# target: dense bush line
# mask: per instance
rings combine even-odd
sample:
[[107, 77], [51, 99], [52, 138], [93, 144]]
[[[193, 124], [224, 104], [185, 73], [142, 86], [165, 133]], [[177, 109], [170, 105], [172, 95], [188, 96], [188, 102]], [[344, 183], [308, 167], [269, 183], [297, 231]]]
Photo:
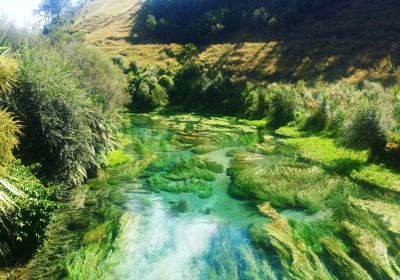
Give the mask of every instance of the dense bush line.
[[0, 227], [0, 254], [3, 262], [10, 263], [20, 260], [33, 252], [44, 236], [45, 231], [55, 209], [62, 205], [58, 200], [65, 189], [80, 184], [102, 165], [106, 163], [106, 153], [116, 146], [114, 136], [118, 132], [120, 120], [119, 112], [125, 103], [126, 80], [122, 72], [92, 47], [85, 46], [79, 37], [63, 32], [59, 32], [47, 37], [31, 36], [23, 44], [19, 33], [5, 35], [8, 45], [0, 48]]
[[[168, 72], [168, 79], [164, 74], [165, 70], [160, 70], [147, 66], [135, 71], [127, 70], [130, 81], [130, 85], [134, 106], [143, 110], [150, 110], [166, 106], [168, 100], [171, 106], [178, 106], [185, 110], [209, 113], [228, 114], [250, 119], [267, 119], [270, 127], [277, 128], [290, 124], [305, 132], [318, 133], [337, 138], [344, 144], [355, 148], [370, 149], [373, 157], [386, 159], [392, 162], [397, 160], [400, 150], [400, 138], [399, 134], [400, 124], [400, 96], [398, 88], [385, 88], [378, 83], [368, 82], [358, 85], [353, 85], [345, 83], [325, 84], [319, 84], [308, 88], [302, 80], [296, 84], [259, 84], [234, 82], [230, 77], [197, 64], [188, 59], [186, 63], [175, 72]], [[158, 72], [162, 73], [167, 81], [168, 86], [164, 87], [163, 95], [151, 95], [154, 99], [141, 97], [151, 92], [149, 84], [159, 82], [160, 76]]]
[[94, 169], [102, 163], [105, 153], [113, 146], [112, 135], [116, 128], [117, 111], [121, 108], [123, 97], [123, 77], [118, 75], [117, 70], [103, 60], [99, 59], [99, 55], [90, 49], [86, 49], [81, 45], [54, 45], [44, 42], [23, 48], [20, 52], [20, 65], [17, 77], [18, 83], [14, 91], [2, 100], [3, 106], [14, 112], [23, 125], [23, 137], [20, 151], [27, 163], [41, 163], [44, 173], [60, 182], [75, 185], [80, 183], [87, 177], [87, 171]]
[[138, 21], [134, 28], [135, 35], [157, 38], [159, 40], [170, 42], [186, 42], [205, 43], [219, 40], [226, 38], [236, 32], [243, 30], [253, 33], [259, 33], [262, 37], [269, 33], [277, 33], [290, 30], [307, 16], [317, 11], [326, 13], [327, 8], [331, 8], [331, 14], [336, 8], [340, 8], [343, 1], [312, 0], [270, 1], [261, 0], [241, 1], [236, 0], [232, 1], [208, 0], [204, 1], [177, 1], [154, 0], [150, 1], [146, 1], [139, 13]]

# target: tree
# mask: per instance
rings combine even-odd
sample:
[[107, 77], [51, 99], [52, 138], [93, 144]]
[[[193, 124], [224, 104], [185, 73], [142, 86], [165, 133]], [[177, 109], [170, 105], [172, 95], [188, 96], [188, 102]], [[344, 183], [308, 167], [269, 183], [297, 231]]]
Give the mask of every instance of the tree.
[[45, 25], [47, 26], [53, 23], [55, 23], [59, 21], [61, 17], [65, 14], [65, 12], [69, 10], [72, 5], [70, 0], [43, 0], [41, 4], [39, 6], [37, 13], [42, 15], [44, 17]]
[[157, 20], [154, 15], [148, 15], [146, 22], [146, 25], [149, 31], [154, 32], [156, 28], [158, 23]]

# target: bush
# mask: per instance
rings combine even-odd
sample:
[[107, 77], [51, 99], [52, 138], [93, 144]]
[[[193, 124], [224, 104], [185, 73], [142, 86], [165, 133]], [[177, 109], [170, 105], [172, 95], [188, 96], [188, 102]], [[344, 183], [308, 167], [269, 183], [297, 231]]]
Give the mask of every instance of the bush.
[[343, 137], [348, 144], [361, 148], [370, 148], [373, 155], [383, 155], [387, 141], [387, 135], [392, 131], [395, 126], [393, 103], [393, 97], [384, 90], [382, 86], [371, 83], [365, 83], [364, 87], [358, 97], [354, 102], [353, 106], [353, 110], [348, 112], [344, 126]]
[[99, 165], [107, 149], [111, 147], [112, 142], [110, 138], [111, 131], [115, 124], [98, 111], [97, 105], [91, 98], [91, 94], [81, 86], [81, 82], [75, 75], [76, 69], [68, 59], [64, 58], [49, 46], [43, 45], [30, 49], [26, 47], [22, 50], [20, 71], [18, 76], [19, 86], [8, 102], [10, 107], [24, 123], [24, 137], [21, 142], [24, 156], [26, 162], [39, 161], [43, 165], [43, 170], [54, 179], [69, 184], [76, 185], [82, 182], [86, 176], [86, 171]]
[[304, 124], [303, 128], [319, 131], [323, 130], [327, 126], [329, 119], [329, 113], [328, 102], [325, 96], [319, 95], [317, 95], [316, 98], [308, 102], [308, 107], [311, 112], [311, 113], [306, 120]]
[[120, 110], [123, 105], [127, 103], [127, 95], [125, 94], [126, 80], [121, 70], [116, 67], [94, 47], [85, 45], [78, 41], [73, 41], [69, 43], [58, 43], [57, 48], [59, 53], [73, 64], [75, 73], [78, 81], [81, 85], [89, 94], [90, 99], [97, 105], [101, 105], [101, 110], [111, 118], [117, 116], [116, 112]]
[[5, 111], [0, 111], [0, 178], [5, 175], [5, 167], [10, 163], [11, 163], [14, 158], [12, 151], [19, 143], [18, 136], [20, 133], [21, 127], [19, 123], [15, 120], [11, 114]]
[[47, 226], [50, 221], [52, 214], [57, 209], [57, 203], [53, 201], [55, 200], [58, 189], [56, 186], [44, 186], [33, 174], [34, 167], [25, 167], [18, 162], [14, 162], [9, 168], [6, 178], [13, 186], [23, 192], [25, 195], [17, 197], [14, 201], [17, 206], [12, 214], [12, 219], [7, 219], [0, 216], [2, 223], [0, 233], [0, 240], [6, 243], [9, 249], [14, 254], [7, 257], [8, 263], [18, 260], [34, 252], [39, 243], [44, 237], [44, 233]]
[[162, 108], [168, 105], [168, 96], [167, 92], [162, 86], [158, 84], [154, 84], [153, 88], [151, 89], [150, 93], [146, 98], [148, 103], [153, 110], [158, 108]]
[[246, 83], [245, 89], [242, 93], [244, 116], [251, 119], [259, 119], [264, 118], [267, 116], [270, 105], [270, 97], [267, 90], [262, 87], [256, 87], [251, 83]]
[[174, 82], [172, 78], [167, 75], [162, 75], [159, 79], [158, 83], [164, 88], [169, 91], [170, 90], [174, 87]]
[[116, 57], [115, 55], [112, 59], [113, 64], [115, 64], [117, 66], [121, 68], [123, 68], [123, 64], [124, 58], [122, 56], [118, 55]]
[[346, 122], [344, 135], [349, 144], [362, 148], [370, 148], [373, 153], [382, 153], [383, 150], [386, 144], [386, 133], [388, 128], [384, 122], [384, 112], [377, 106], [364, 101], [357, 106], [354, 113]]
[[296, 101], [296, 93], [295, 89], [291, 86], [274, 86], [268, 89], [272, 90], [271, 99], [271, 125], [274, 127], [279, 127], [287, 124], [295, 119]]
[[[0, 45], [0, 93], [4, 94], [9, 93], [12, 89], [12, 88], [16, 81], [16, 74], [18, 66], [17, 62], [13, 59], [10, 58], [5, 55], [2, 54], [2, 49]], [[6, 54], [7, 49], [4, 49], [4, 54]]]
[[129, 85], [128, 89], [132, 97], [132, 106], [136, 109], [140, 111], [150, 111], [165, 107], [169, 104], [169, 99], [168, 90], [172, 89], [173, 85], [173, 79], [167, 75], [163, 75], [159, 78], [160, 71], [154, 67], [147, 66], [142, 68], [137, 71], [136, 75], [131, 72], [128, 76], [129, 81]]

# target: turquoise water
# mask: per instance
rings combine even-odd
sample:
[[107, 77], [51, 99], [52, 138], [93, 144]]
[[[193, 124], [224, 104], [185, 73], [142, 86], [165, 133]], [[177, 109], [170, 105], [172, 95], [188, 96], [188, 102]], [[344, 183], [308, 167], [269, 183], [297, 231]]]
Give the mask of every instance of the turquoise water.
[[[146, 180], [141, 180], [137, 186], [138, 192], [129, 195], [129, 200], [127, 204], [130, 220], [121, 235], [125, 239], [119, 255], [120, 261], [115, 270], [116, 279], [208, 279], [212, 278], [223, 279], [248, 279], [252, 273], [251, 279], [266, 279], [266, 275], [256, 267], [262, 267], [263, 257], [252, 247], [248, 233], [249, 226], [258, 222], [266, 223], [267, 219], [259, 215], [255, 207], [251, 203], [234, 199], [227, 194], [230, 179], [226, 174], [231, 159], [225, 155], [230, 148], [222, 148], [204, 155], [204, 157], [224, 165], [224, 172], [216, 175], [216, 180], [212, 182], [213, 194], [209, 199], [201, 199], [194, 193], [141, 193], [140, 189], [146, 190]], [[189, 150], [179, 151], [160, 152], [159, 156], [166, 161], [192, 157], [193, 155]], [[134, 134], [159, 136], [160, 132], [142, 128]], [[173, 209], [174, 205], [183, 201], [187, 208], [183, 214]]]
[[[238, 126], [225, 119], [192, 118], [187, 125], [183, 119], [176, 118], [168, 123], [150, 121], [148, 116], [134, 116], [132, 127], [127, 130], [126, 136], [134, 141], [125, 148], [125, 154], [131, 155], [134, 159], [120, 166], [106, 170], [103, 175], [74, 192], [67, 210], [61, 210], [62, 215], [50, 228], [46, 242], [17, 279], [117, 279], [167, 280], [190, 279], [273, 279], [271, 271], [279, 276], [279, 271], [267, 256], [253, 247], [249, 234], [249, 227], [255, 224], [265, 224], [269, 221], [259, 214], [256, 205], [252, 202], [234, 199], [228, 193], [230, 179], [226, 172], [231, 162], [226, 153], [233, 148], [245, 153], [247, 144], [240, 145]], [[215, 181], [210, 182], [213, 192], [211, 197], [204, 199], [193, 193], [156, 193], [149, 190], [147, 178], [158, 173], [162, 174], [172, 164], [182, 159], [187, 160], [195, 156], [192, 152], [193, 145], [175, 140], [182, 135], [197, 143], [198, 138], [221, 147], [200, 157], [223, 164], [223, 173], [215, 173]], [[279, 156], [248, 153], [255, 164], [262, 168], [272, 166], [281, 160]], [[137, 164], [145, 161], [146, 156], [159, 163], [141, 171]], [[255, 128], [246, 126], [243, 133], [258, 133]], [[212, 131], [213, 125], [218, 127], [217, 133]], [[223, 126], [214, 124], [223, 120]], [[235, 138], [231, 146], [229, 140]], [[295, 211], [287, 214], [296, 215]], [[195, 130], [198, 123], [199, 130]]]

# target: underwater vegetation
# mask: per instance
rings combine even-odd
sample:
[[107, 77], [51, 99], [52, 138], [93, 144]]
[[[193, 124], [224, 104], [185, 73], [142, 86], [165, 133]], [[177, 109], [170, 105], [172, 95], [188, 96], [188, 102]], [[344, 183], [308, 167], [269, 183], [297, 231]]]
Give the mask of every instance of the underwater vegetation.
[[[98, 177], [71, 193], [68, 211], [60, 212], [48, 231], [48, 237], [42, 249], [18, 276], [30, 274], [26, 279], [37, 279], [56, 275], [63, 279], [115, 279], [128, 276], [141, 268], [120, 268], [120, 263], [137, 250], [143, 250], [139, 254], [149, 254], [148, 262], [142, 266], [157, 272], [157, 258], [145, 250], [155, 250], [168, 234], [162, 223], [175, 221], [172, 226], [174, 245], [189, 242], [189, 236], [196, 236], [196, 246], [205, 246], [196, 260], [197, 267], [188, 269], [198, 277], [214, 279], [398, 279], [400, 262], [400, 228], [398, 196], [392, 189], [363, 184], [354, 174], [364, 172], [364, 177], [379, 184], [396, 184], [396, 177], [386, 176], [387, 167], [369, 163], [367, 152], [356, 152], [324, 138], [297, 134], [282, 139], [247, 123], [226, 118], [209, 118], [192, 115], [168, 116], [143, 114], [132, 116], [132, 130], [127, 128], [119, 149], [108, 154], [109, 164], [106, 170], [98, 172]], [[215, 219], [222, 219], [222, 210], [237, 215], [238, 209], [219, 209], [217, 205], [223, 198], [221, 192], [227, 192], [238, 201], [243, 201], [261, 220], [245, 216], [248, 221], [240, 233], [231, 236], [223, 221], [218, 235], [209, 223]], [[154, 197], [165, 197], [165, 212], [160, 212]], [[190, 225], [197, 219], [211, 219], [190, 230]], [[245, 236], [250, 240], [237, 246], [235, 238], [244, 240]], [[171, 256], [167, 255], [167, 267], [171, 267]], [[148, 219], [149, 224], [141, 225], [141, 219]], [[143, 195], [137, 200], [132, 200], [132, 195]], [[190, 223], [181, 225], [187, 218]], [[350, 165], [352, 170], [342, 170]], [[201, 241], [208, 233], [209, 239]], [[146, 217], [139, 217], [144, 210]], [[340, 161], [350, 163], [341, 166]], [[222, 189], [222, 184], [226, 184], [227, 189]], [[202, 153], [194, 151], [199, 147]]]

